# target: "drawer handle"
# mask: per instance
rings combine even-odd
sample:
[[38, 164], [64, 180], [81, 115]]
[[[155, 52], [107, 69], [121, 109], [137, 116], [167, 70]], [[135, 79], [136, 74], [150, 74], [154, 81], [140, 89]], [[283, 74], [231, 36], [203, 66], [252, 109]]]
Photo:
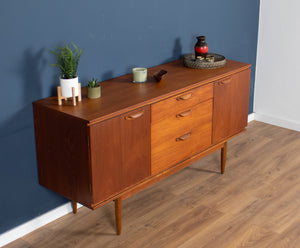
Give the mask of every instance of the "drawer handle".
[[225, 79], [219, 82], [218, 84], [221, 85], [227, 84], [231, 82], [231, 78], [227, 78], [229, 79]]
[[190, 132], [188, 133], [183, 135], [177, 138], [176, 139], [177, 142], [186, 140], [187, 139], [191, 136], [192, 133]]
[[188, 94], [183, 95], [176, 98], [177, 101], [185, 100], [189, 99], [192, 95], [192, 93], [188, 93]]
[[176, 117], [179, 118], [188, 116], [191, 112], [191, 110], [187, 110], [187, 111], [177, 114]]
[[131, 120], [136, 119], [142, 116], [144, 112], [145, 111], [139, 111], [141, 112], [137, 112], [137, 113], [125, 116], [126, 121], [127, 120]]

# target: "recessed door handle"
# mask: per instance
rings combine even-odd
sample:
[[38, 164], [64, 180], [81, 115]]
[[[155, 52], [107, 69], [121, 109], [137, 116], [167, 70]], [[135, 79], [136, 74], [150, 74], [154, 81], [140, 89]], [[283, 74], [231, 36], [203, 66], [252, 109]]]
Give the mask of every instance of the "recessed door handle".
[[189, 99], [192, 95], [192, 93], [188, 93], [188, 94], [183, 95], [176, 98], [177, 101], [185, 100]]
[[183, 135], [177, 138], [176, 139], [177, 142], [186, 140], [187, 139], [191, 136], [192, 133], [190, 132], [188, 133]]
[[139, 111], [139, 112], [129, 115], [125, 116], [126, 121], [127, 120], [131, 120], [136, 119], [142, 116], [144, 112], [145, 111]]
[[191, 114], [191, 110], [187, 110], [187, 111], [177, 114], [176, 117], [179, 118], [189, 116], [187, 115]]
[[225, 79], [219, 82], [218, 84], [220, 85], [224, 85], [230, 83], [232, 79], [230, 78], [226, 78], [228, 79]]

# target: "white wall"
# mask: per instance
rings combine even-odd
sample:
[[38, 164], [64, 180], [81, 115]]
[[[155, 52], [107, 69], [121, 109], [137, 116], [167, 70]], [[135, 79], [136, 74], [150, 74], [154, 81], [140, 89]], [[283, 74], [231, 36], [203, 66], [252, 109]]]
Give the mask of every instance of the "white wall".
[[300, 131], [300, 38], [300, 0], [261, 0], [260, 13], [259, 33], [258, 38], [258, 48], [256, 72], [254, 105], [255, 119], [292, 129]]

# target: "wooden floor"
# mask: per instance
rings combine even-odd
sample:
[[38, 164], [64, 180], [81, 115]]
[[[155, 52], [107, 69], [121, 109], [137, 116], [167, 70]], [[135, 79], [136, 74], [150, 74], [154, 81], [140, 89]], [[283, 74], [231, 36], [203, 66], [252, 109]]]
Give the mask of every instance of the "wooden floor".
[[300, 133], [254, 121], [249, 124], [248, 131], [230, 141], [228, 147], [227, 167], [224, 175], [220, 175], [220, 160], [219, 151], [195, 163], [187, 168], [141, 192], [123, 202], [123, 232], [120, 237], [115, 234], [113, 202], [93, 211], [82, 206], [76, 215], [69, 214], [24, 237], [9, 244], [4, 248], [45, 248], [56, 248], [67, 247], [78, 248], [103, 247], [154, 248], [158, 247], [169, 248], [224, 248], [247, 247], [293, 248], [300, 247]]

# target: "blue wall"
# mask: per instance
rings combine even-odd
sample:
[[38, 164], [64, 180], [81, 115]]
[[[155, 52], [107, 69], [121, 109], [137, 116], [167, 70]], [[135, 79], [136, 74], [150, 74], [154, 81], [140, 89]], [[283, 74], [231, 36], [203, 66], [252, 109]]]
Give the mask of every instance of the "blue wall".
[[55, 62], [55, 57], [46, 50], [70, 41], [85, 49], [79, 67], [78, 74], [82, 83], [93, 77], [103, 80], [129, 73], [131, 68], [135, 66], [148, 67], [177, 59], [183, 54], [192, 52], [197, 35], [205, 35], [211, 52], [224, 54], [227, 58], [253, 64], [251, 96], [249, 112], [252, 112], [254, 76], [256, 56], [259, 6], [259, 0], [187, 0], [113, 0], [109, 1], [87, 0], [53, 0], [49, 1], [33, 0], [11, 0], [0, 2], [0, 45], [1, 49], [0, 64], [1, 85], [0, 96], [0, 200], [0, 233], [10, 229], [52, 209], [66, 202], [64, 198], [38, 185], [32, 110], [32, 101], [54, 95], [57, 84], [58, 71], [48, 64]]

